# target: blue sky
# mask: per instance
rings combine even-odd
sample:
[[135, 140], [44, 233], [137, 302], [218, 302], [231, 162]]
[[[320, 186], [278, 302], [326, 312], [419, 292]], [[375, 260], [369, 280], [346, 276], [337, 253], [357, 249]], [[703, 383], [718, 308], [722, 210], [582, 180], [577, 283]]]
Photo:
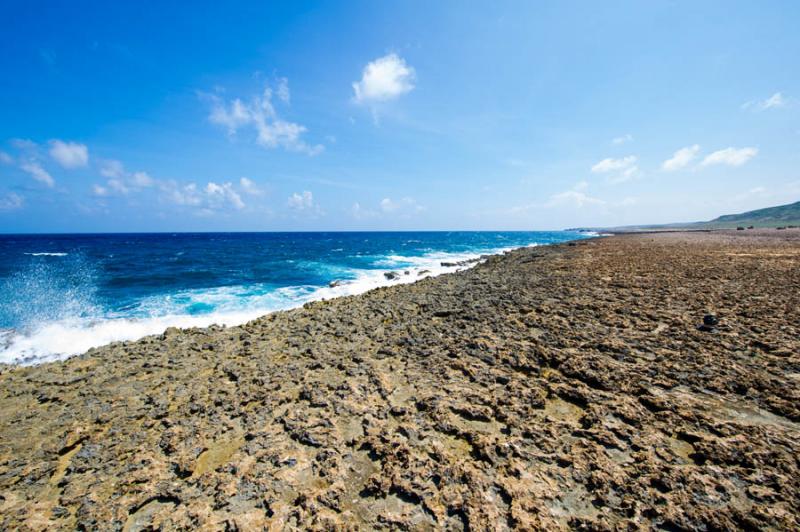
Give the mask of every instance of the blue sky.
[[796, 2], [489, 2], [239, 2], [235, 6], [212, 2], [106, 2], [49, 2], [6, 0], [0, 13], [0, 232], [290, 230], [555, 229], [572, 226], [691, 221], [800, 199], [800, 5]]

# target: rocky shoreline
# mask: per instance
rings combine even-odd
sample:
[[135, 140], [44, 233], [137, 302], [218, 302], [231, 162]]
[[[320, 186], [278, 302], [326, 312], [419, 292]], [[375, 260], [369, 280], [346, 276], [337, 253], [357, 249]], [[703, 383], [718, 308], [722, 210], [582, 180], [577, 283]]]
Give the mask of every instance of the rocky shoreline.
[[2, 368], [0, 379], [0, 524], [3, 529], [101, 529], [130, 531], [156, 529], [359, 529], [476, 530], [585, 528], [590, 529], [799, 529], [800, 520], [800, 230], [625, 235], [526, 249], [490, 258], [468, 270], [276, 313], [237, 327], [165, 331], [164, 335], [102, 347], [60, 363]]

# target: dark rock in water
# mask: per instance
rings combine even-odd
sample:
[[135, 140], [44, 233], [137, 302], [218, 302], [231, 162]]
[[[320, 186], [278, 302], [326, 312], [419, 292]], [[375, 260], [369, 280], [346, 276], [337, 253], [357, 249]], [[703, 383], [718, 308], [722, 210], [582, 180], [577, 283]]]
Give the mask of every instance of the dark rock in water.
[[425, 274], [430, 273], [430, 270], [422, 270], [418, 272], [418, 276], [421, 276]]
[[743, 226], [739, 226], [735, 229], [738, 231], [741, 231], [745, 229]]
[[334, 280], [329, 283], [329, 287], [332, 288], [334, 288], [342, 285], [343, 283], [343, 281], [339, 280]]
[[410, 271], [406, 270], [405, 272], [404, 270], [404, 275], [410, 275]]
[[384, 273], [384, 277], [388, 280], [394, 280], [399, 279], [400, 275], [396, 272], [392, 271], [393, 272], [386, 272]]
[[457, 266], [457, 263], [451, 262], [442, 262], [439, 264], [443, 267], [453, 267]]

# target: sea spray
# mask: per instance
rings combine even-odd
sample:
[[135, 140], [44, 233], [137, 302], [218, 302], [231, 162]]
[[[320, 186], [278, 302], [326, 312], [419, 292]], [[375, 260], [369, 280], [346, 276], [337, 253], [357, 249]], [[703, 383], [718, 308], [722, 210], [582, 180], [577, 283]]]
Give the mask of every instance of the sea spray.
[[266, 233], [146, 235], [62, 235], [45, 237], [48, 247], [42, 248], [43, 237], [0, 237], [0, 362], [29, 364], [61, 359], [110, 342], [137, 339], [150, 334], [160, 334], [167, 327], [201, 327], [213, 324], [237, 325], [276, 310], [295, 308], [309, 301], [358, 294], [380, 286], [404, 283], [469, 267], [484, 254], [498, 253], [517, 247], [546, 244], [583, 237], [574, 233], [491, 233], [475, 232], [423, 233]]

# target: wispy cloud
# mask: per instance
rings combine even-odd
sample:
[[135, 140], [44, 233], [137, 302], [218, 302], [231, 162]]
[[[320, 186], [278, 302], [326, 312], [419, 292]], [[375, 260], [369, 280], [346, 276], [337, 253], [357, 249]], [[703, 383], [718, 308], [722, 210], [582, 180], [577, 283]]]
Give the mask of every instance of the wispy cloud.
[[139, 171], [134, 173], [130, 176], [130, 180], [133, 185], [142, 188], [146, 188], [155, 185], [155, 180], [151, 177], [147, 173], [142, 171]]
[[123, 177], [124, 173], [124, 166], [120, 161], [116, 160], [105, 160], [101, 161], [99, 173], [104, 177], [111, 178], [118, 178]]
[[256, 196], [262, 195], [264, 192], [255, 182], [250, 179], [246, 177], [241, 177], [239, 183], [241, 188], [244, 193], [249, 195]]
[[207, 216], [218, 212], [230, 210], [243, 210], [246, 206], [241, 196], [230, 181], [220, 184], [213, 182], [209, 182], [203, 187], [199, 187], [196, 183], [180, 184], [173, 180], [158, 182], [162, 201], [180, 206], [193, 208], [195, 214]]
[[752, 109], [757, 111], [761, 111], [783, 107], [787, 105], [787, 100], [781, 92], [777, 92], [764, 100], [752, 100], [742, 104], [742, 109]]
[[50, 141], [50, 145], [49, 154], [58, 164], [65, 168], [71, 169], [76, 168], [88, 166], [89, 156], [88, 149], [86, 145], [74, 142], [67, 142], [56, 139]]
[[664, 161], [661, 166], [664, 171], [670, 172], [679, 170], [690, 164], [696, 157], [700, 150], [700, 146], [696, 144], [679, 149], [675, 152], [672, 157]]
[[304, 191], [301, 193], [294, 192], [288, 199], [287, 204], [289, 208], [297, 211], [301, 211], [314, 209], [315, 206], [312, 192], [308, 191]]
[[287, 78], [283, 77], [278, 80], [275, 92], [279, 99], [286, 104], [290, 104], [290, 92]]
[[152, 187], [158, 184], [157, 180], [153, 178], [145, 171], [128, 172], [120, 161], [110, 159], [101, 161], [99, 171], [101, 176], [108, 178], [105, 184], [97, 184], [93, 185], [93, 194], [99, 197], [117, 195], [126, 195], [132, 192]]
[[725, 165], [735, 167], [742, 166], [758, 154], [758, 149], [753, 147], [738, 148], [728, 147], [714, 152], [705, 157], [701, 164], [702, 166], [721, 165]]
[[419, 204], [416, 199], [409, 197], [404, 197], [397, 200], [385, 196], [378, 204], [376, 208], [365, 207], [356, 201], [351, 208], [351, 215], [355, 218], [359, 220], [374, 218], [409, 218], [424, 211], [425, 207]]
[[364, 220], [374, 218], [380, 214], [375, 210], [361, 206], [361, 205], [358, 201], [352, 205], [350, 212], [353, 217], [358, 220]]
[[634, 178], [637, 176], [639, 169], [637, 165], [637, 157], [632, 155], [621, 158], [607, 158], [600, 161], [591, 167], [591, 171], [594, 173], [610, 174], [608, 180], [611, 183], [616, 184], [624, 182]]
[[408, 197], [404, 197], [398, 200], [394, 200], [388, 197], [381, 200], [380, 205], [381, 212], [404, 216], [408, 216], [423, 211], [425, 208], [418, 204], [414, 198]]
[[20, 168], [31, 176], [35, 180], [42, 183], [51, 188], [55, 186], [55, 181], [51, 175], [38, 162], [31, 160], [25, 161], [20, 164]]
[[143, 171], [129, 172], [119, 160], [105, 160], [100, 167], [100, 174], [108, 178], [105, 183], [92, 184], [92, 195], [101, 198], [139, 194], [152, 190], [156, 191], [160, 201], [183, 207], [190, 207], [195, 215], [206, 216], [229, 210], [241, 210], [247, 207], [241, 195], [255, 190], [253, 182], [243, 177], [237, 185], [232, 182], [218, 183], [210, 180], [202, 187], [193, 182], [182, 184], [174, 180], [158, 180]]
[[619, 145], [634, 141], [634, 137], [629, 133], [624, 135], [617, 137], [612, 140], [613, 145]]
[[405, 62], [406, 61], [395, 53], [392, 53], [374, 60], [365, 66], [360, 80], [352, 83], [354, 94], [354, 100], [359, 103], [371, 103], [389, 101], [413, 90], [416, 77], [415, 70]]
[[625, 169], [630, 167], [636, 163], [637, 159], [635, 156], [628, 156], [626, 157], [617, 159], [609, 158], [604, 159], [592, 166], [591, 171], [597, 173], [605, 173]]
[[24, 203], [24, 198], [14, 192], [10, 192], [5, 195], [0, 197], [0, 211], [10, 211], [19, 209], [23, 207]]
[[199, 207], [203, 202], [203, 198], [201, 192], [195, 183], [191, 183], [182, 185], [173, 180], [170, 180], [160, 183], [159, 187], [162, 193], [162, 200], [181, 206]]
[[545, 207], [571, 206], [579, 209], [589, 205], [603, 205], [606, 203], [604, 200], [590, 196], [586, 192], [589, 186], [586, 181], [581, 181], [570, 189], [560, 193], [554, 194], [547, 203]]
[[[323, 144], [310, 145], [301, 138], [308, 131], [305, 126], [280, 118], [273, 103], [273, 90], [268, 85], [260, 95], [254, 96], [247, 102], [237, 98], [227, 101], [214, 94], [202, 96], [212, 102], [208, 118], [210, 122], [224, 128], [232, 138], [241, 130], [251, 129], [255, 134], [255, 142], [261, 146], [270, 149], [281, 147], [289, 151], [294, 151], [316, 156], [324, 150]], [[279, 100], [286, 104], [291, 100], [287, 81], [283, 77], [279, 82], [276, 91]]]
[[233, 186], [230, 182], [219, 184], [210, 181], [206, 186], [205, 193], [209, 207], [213, 209], [218, 209], [230, 206], [235, 209], [240, 210], [245, 208], [245, 204], [238, 192], [234, 190]]

